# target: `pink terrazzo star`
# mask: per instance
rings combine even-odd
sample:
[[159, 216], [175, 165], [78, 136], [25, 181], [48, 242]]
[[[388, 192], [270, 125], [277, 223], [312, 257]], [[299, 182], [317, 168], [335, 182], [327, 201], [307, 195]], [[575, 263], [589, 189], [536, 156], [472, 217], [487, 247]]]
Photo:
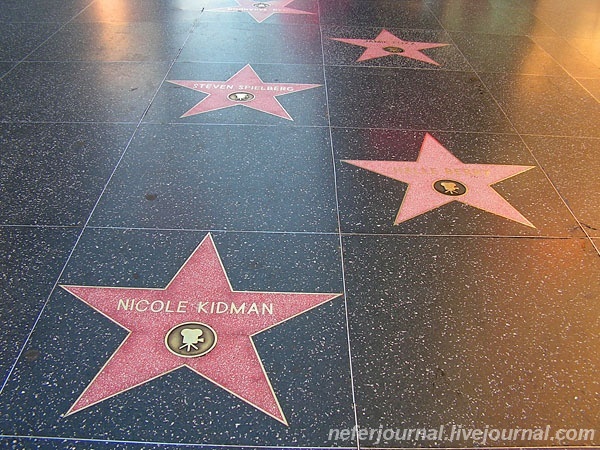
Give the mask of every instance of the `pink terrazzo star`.
[[247, 107], [289, 120], [293, 120], [276, 98], [276, 97], [322, 86], [317, 84], [271, 83], [264, 83], [249, 64], [225, 81], [166, 80], [170, 83], [182, 86], [208, 95], [180, 117], [186, 117], [211, 111], [238, 106]]
[[474, 164], [464, 164], [453, 155], [431, 135], [427, 134], [423, 142], [416, 162], [389, 161], [347, 160], [345, 162], [393, 179], [404, 182], [409, 185], [394, 223], [396, 225], [435, 209], [453, 201], [457, 201], [534, 228], [536, 227], [522, 215], [493, 189], [492, 185], [533, 168], [533, 166]]
[[226, 7], [206, 10], [209, 12], [246, 12], [252, 16], [258, 23], [261, 23], [268, 18], [275, 14], [315, 14], [310, 12], [294, 9], [286, 6], [295, 0], [276, 0], [272, 1], [252, 0], [236, 0], [238, 7]]
[[371, 40], [357, 39], [330, 38], [334, 40], [354, 45], [365, 47], [366, 49], [357, 61], [364, 61], [394, 55], [408, 58], [439, 66], [439, 64], [420, 51], [422, 50], [450, 45], [446, 43], [431, 43], [407, 41], [401, 39], [384, 29], [380, 33], [376, 38]]
[[66, 414], [72, 414], [180, 368], [186, 367], [282, 423], [287, 423], [253, 342], [253, 336], [333, 299], [341, 294], [318, 293], [241, 292], [233, 290], [211, 237], [207, 235], [165, 288], [137, 288], [66, 286], [61, 287], [127, 330], [129, 334]]

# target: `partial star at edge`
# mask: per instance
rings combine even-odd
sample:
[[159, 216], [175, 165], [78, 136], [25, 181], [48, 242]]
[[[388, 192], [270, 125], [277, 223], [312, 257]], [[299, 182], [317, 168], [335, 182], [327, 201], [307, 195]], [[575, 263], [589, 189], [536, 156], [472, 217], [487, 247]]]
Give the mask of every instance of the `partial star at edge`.
[[254, 18], [256, 22], [261, 23], [270, 17], [275, 14], [297, 14], [314, 15], [314, 13], [287, 7], [287, 5], [293, 2], [295, 0], [273, 0], [269, 1], [255, 0], [235, 0], [239, 7], [227, 7], [212, 9], [208, 9], [207, 12], [246, 12]]

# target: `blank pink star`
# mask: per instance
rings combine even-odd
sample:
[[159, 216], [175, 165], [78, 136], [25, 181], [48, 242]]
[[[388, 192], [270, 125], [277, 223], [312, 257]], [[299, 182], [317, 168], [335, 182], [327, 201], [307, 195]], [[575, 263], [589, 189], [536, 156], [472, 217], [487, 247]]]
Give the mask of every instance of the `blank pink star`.
[[[354, 45], [365, 47], [366, 49], [357, 61], [364, 61], [388, 56], [395, 55], [417, 60], [439, 66], [439, 64], [420, 51], [422, 50], [450, 45], [446, 43], [431, 43], [408, 41], [402, 40], [386, 30], [384, 28], [374, 40], [330, 38], [334, 40]], [[398, 49], [396, 52], [391, 49]]]
[[[407, 190], [394, 223], [396, 225], [437, 208], [453, 201], [457, 201], [523, 224], [530, 227], [536, 227], [522, 215], [499, 194], [495, 191], [491, 185], [533, 168], [533, 166], [476, 164], [465, 164], [453, 155], [430, 134], [426, 134], [416, 162], [393, 161], [347, 160], [345, 162], [396, 180], [408, 183]], [[434, 184], [441, 182], [450, 187], [459, 183], [464, 186], [466, 192], [453, 195], [450, 191], [443, 193], [435, 189]]]
[[321, 86], [317, 84], [271, 83], [264, 83], [249, 64], [225, 81], [166, 80], [170, 83], [179, 85], [208, 95], [180, 117], [186, 117], [211, 111], [237, 106], [243, 106], [277, 116], [289, 120], [293, 119], [275, 97]]
[[206, 10], [210, 12], [246, 12], [252, 16], [259, 24], [274, 14], [315, 14], [310, 12], [286, 7], [295, 0], [277, 0], [273, 1], [253, 0], [235, 0], [239, 7], [228, 7]]

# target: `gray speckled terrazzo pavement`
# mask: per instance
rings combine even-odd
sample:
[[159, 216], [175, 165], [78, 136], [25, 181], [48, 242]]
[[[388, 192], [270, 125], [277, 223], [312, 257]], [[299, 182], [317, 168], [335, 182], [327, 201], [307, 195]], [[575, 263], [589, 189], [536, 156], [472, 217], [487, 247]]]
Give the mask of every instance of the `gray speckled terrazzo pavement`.
[[0, 12], [0, 448], [37, 450], [272, 449], [385, 448], [600, 449], [600, 195], [600, 60], [597, 50], [600, 7], [596, 0], [40, 0], [7, 0]]

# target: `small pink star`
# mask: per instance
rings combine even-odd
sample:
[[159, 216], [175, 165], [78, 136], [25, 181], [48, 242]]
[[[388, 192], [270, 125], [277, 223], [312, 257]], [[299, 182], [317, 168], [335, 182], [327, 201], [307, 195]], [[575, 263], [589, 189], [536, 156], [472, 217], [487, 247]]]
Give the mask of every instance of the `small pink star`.
[[334, 40], [354, 45], [365, 47], [366, 49], [357, 61], [364, 61], [388, 56], [395, 55], [417, 60], [439, 66], [439, 64], [420, 51], [422, 50], [450, 45], [446, 43], [431, 43], [407, 41], [401, 39], [384, 29], [380, 33], [374, 40], [330, 38]]
[[210, 12], [246, 12], [252, 16], [259, 24], [274, 14], [315, 14], [310, 12], [295, 9], [286, 7], [295, 0], [274, 0], [270, 1], [256, 0], [235, 0], [239, 7], [228, 7], [206, 10]]
[[277, 116], [289, 120], [293, 119], [275, 97], [321, 86], [317, 84], [271, 83], [264, 83], [249, 64], [225, 81], [166, 80], [170, 83], [179, 85], [208, 95], [180, 117], [186, 117], [211, 111], [238, 106], [246, 107]]
[[533, 168], [533, 166], [477, 164], [465, 164], [453, 155], [430, 134], [426, 134], [416, 162], [395, 161], [345, 160], [345, 162], [393, 179], [407, 183], [408, 187], [394, 223], [396, 225], [454, 201], [460, 202], [517, 222], [530, 227], [536, 227], [493, 189], [492, 185]]

